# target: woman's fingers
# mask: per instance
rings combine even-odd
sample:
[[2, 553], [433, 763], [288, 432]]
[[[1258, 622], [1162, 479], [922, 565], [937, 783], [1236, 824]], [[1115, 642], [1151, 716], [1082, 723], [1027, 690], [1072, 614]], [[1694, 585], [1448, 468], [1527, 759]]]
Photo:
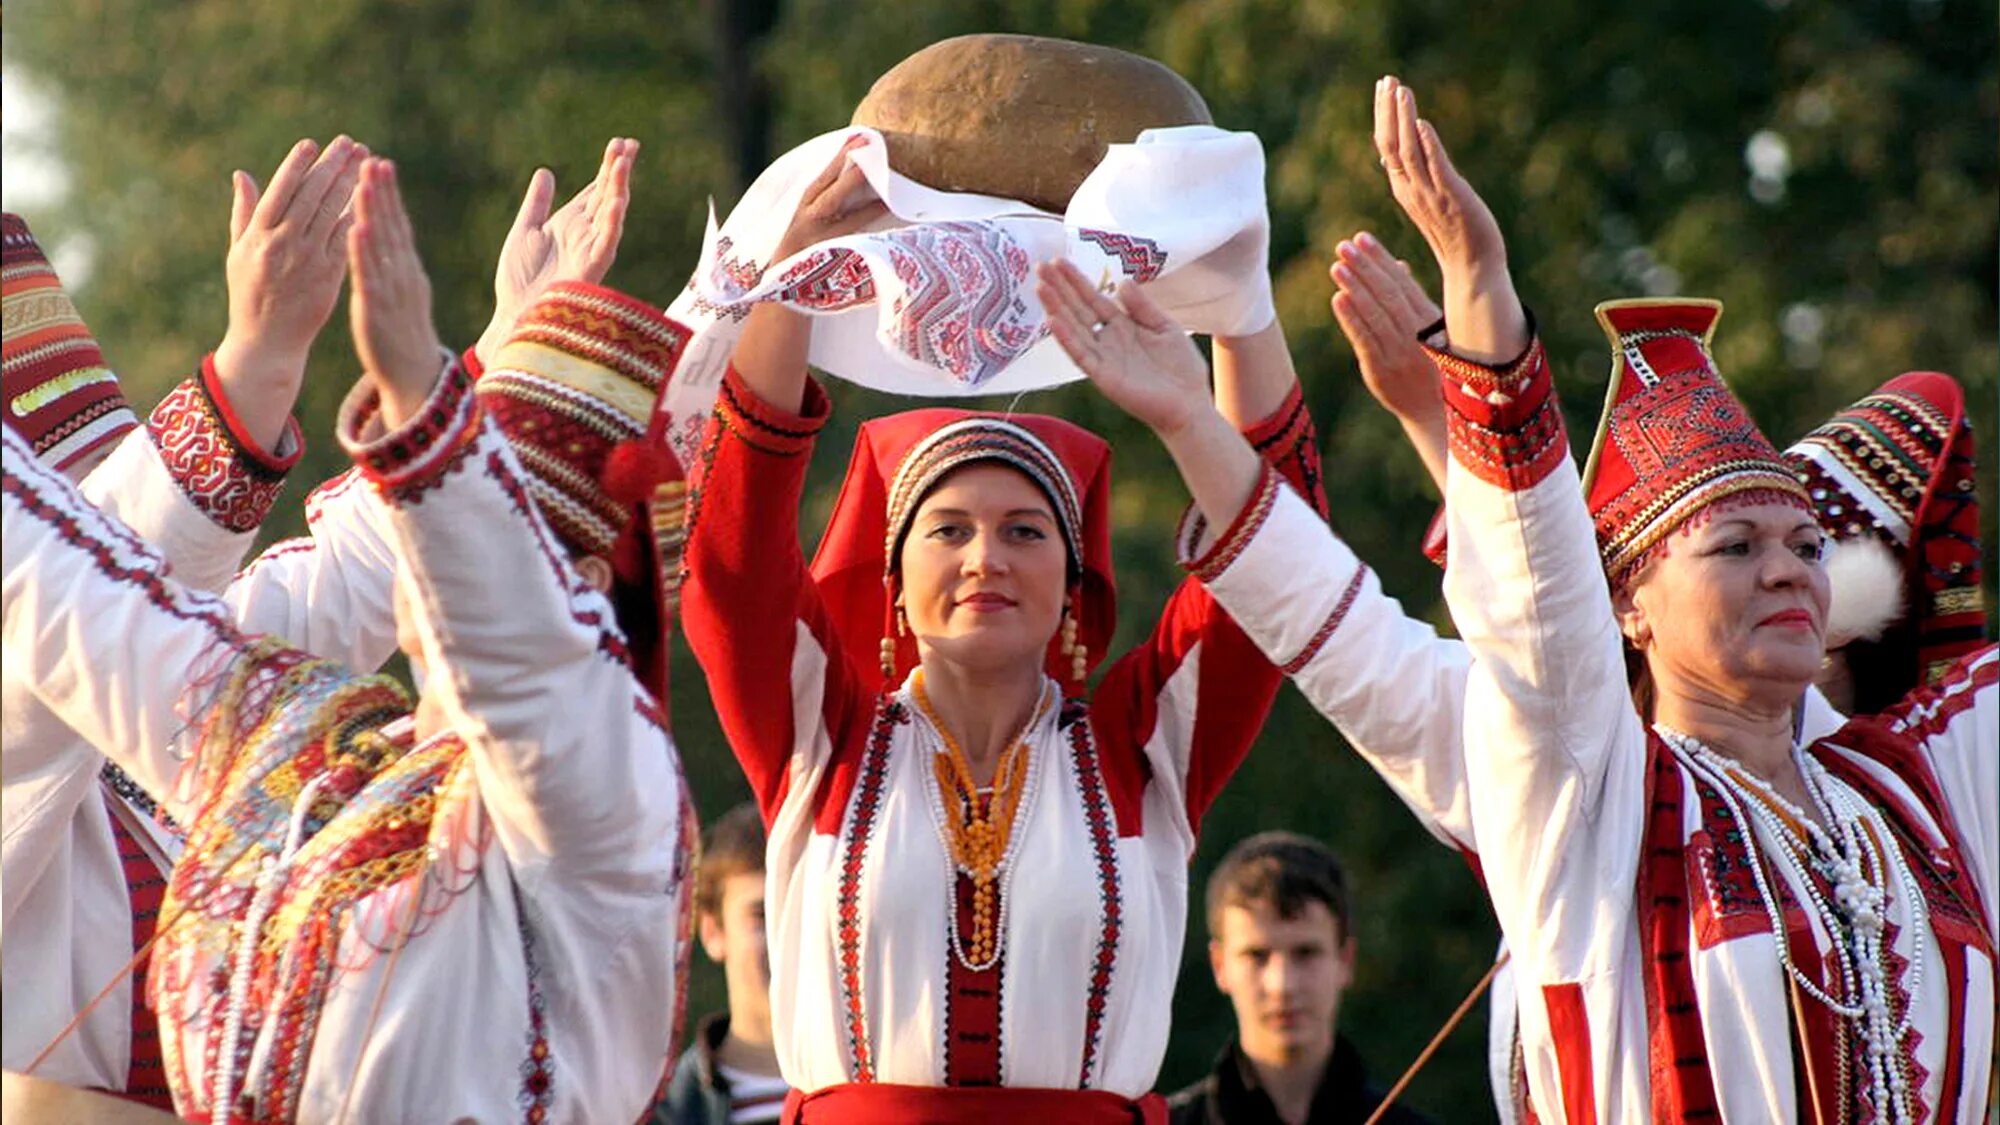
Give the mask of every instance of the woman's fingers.
[[802, 205], [809, 205], [833, 186], [848, 168], [847, 154], [854, 145], [855, 138], [851, 138], [841, 148], [830, 163], [809, 183], [802, 196]]
[[1424, 157], [1418, 126], [1419, 121], [1414, 92], [1399, 82], [1396, 88], [1396, 116], [1397, 142], [1405, 172], [1412, 181], [1420, 185], [1429, 185], [1432, 181], [1431, 171]]
[[540, 228], [548, 221], [555, 196], [556, 184], [554, 174], [547, 167], [534, 170], [514, 223], [514, 229], [532, 231]]
[[1376, 84], [1374, 94], [1374, 141], [1382, 166], [1393, 175], [1400, 172], [1400, 157], [1395, 150], [1395, 134], [1393, 91], [1393, 78], [1384, 75]]
[[1120, 316], [1122, 311], [1098, 294], [1074, 264], [1065, 260], [1051, 263], [1049, 279], [1058, 296], [1064, 315], [1070, 319], [1076, 328], [1095, 334], [1103, 330], [1101, 326]]
[[1071, 327], [1085, 327], [1091, 323], [1081, 302], [1074, 296], [1063, 268], [1067, 263], [1057, 261], [1041, 262], [1037, 267], [1037, 293], [1043, 305], [1045, 314], [1053, 325], [1067, 325]]
[[1342, 291], [1335, 294], [1331, 301], [1332, 309], [1337, 322], [1356, 353], [1364, 369], [1372, 369], [1373, 362], [1381, 347], [1381, 342], [1375, 333], [1373, 324], [1359, 311], [1355, 297], [1351, 292]]
[[275, 226], [281, 219], [304, 178], [320, 153], [317, 143], [308, 137], [297, 142], [274, 173], [269, 184], [254, 212], [253, 221], [264, 227]]
[[1426, 300], [1414, 280], [1372, 235], [1364, 231], [1351, 242], [1355, 249], [1349, 264], [1372, 295], [1399, 326], [1404, 325], [1413, 333], [1435, 318], [1435, 314], [1422, 308]]
[[253, 217], [260, 195], [256, 181], [246, 171], [238, 170], [232, 173], [232, 205], [230, 223], [230, 241], [232, 245], [240, 239]]
[[320, 238], [323, 246], [338, 246], [333, 236], [342, 228], [342, 218], [348, 211], [363, 162], [368, 158], [369, 154], [365, 146], [355, 145], [329, 184], [307, 228], [307, 238]]
[[301, 179], [295, 192], [285, 204], [276, 221], [278, 225], [291, 224], [308, 230], [318, 215], [322, 204], [336, 181], [351, 166], [354, 146], [350, 139], [343, 135], [330, 142]]
[[1121, 283], [1117, 292], [1118, 302], [1139, 327], [1152, 332], [1178, 331], [1181, 327], [1137, 283], [1128, 280]]

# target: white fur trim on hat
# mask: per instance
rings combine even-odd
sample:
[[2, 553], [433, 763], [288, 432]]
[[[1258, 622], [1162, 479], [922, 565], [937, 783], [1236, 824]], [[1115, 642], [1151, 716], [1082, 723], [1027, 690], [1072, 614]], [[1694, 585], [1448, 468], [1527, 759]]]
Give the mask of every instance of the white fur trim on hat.
[[1825, 563], [1831, 589], [1831, 601], [1827, 620], [1826, 645], [1829, 651], [1855, 640], [1878, 640], [1887, 628], [1903, 618], [1907, 610], [1904, 573], [1893, 551], [1875, 535], [1863, 535], [1830, 542]]

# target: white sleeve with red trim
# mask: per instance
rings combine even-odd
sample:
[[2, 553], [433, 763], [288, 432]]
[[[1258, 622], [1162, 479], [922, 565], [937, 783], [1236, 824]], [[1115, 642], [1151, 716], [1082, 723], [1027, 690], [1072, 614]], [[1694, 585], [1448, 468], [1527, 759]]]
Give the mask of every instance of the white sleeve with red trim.
[[659, 705], [636, 678], [609, 599], [586, 583], [535, 508], [523, 471], [494, 424], [477, 410], [470, 381], [453, 356], [428, 403], [394, 433], [381, 432], [372, 386], [360, 386], [342, 407], [339, 437], [382, 502], [393, 534], [426, 667], [423, 705], [465, 738], [482, 802], [523, 891], [532, 898], [557, 888], [568, 904], [637, 892], [663, 896], [673, 889], [682, 799], [677, 758]]
[[176, 790], [185, 751], [186, 716], [197, 712], [203, 690], [222, 674], [243, 643], [224, 604], [166, 577], [167, 567], [148, 543], [83, 499], [68, 482], [40, 464], [12, 428], [5, 430], [4, 658], [11, 677], [17, 677], [54, 713], [150, 791], [165, 797], [174, 816], [185, 818], [190, 811]]
[[1882, 716], [1895, 729], [1915, 740], [1935, 773], [1985, 907], [1989, 936], [2000, 944], [2000, 699], [1996, 699], [1996, 680], [2000, 680], [2000, 650], [1990, 645], [1961, 659], [1937, 684], [1917, 690]]
[[1464, 717], [1467, 784], [1486, 885], [1517, 966], [1524, 1052], [1535, 1104], [1554, 1120], [1636, 1120], [1648, 1104], [1648, 1045], [1634, 892], [1646, 812], [1646, 736], [1626, 689], [1622, 648], [1587, 511], [1538, 342], [1514, 365], [1495, 371], [1434, 351], [1442, 375], [1451, 448], [1446, 509], [1451, 546], [1444, 593], [1471, 656]]
[[219, 590], [230, 580], [277, 497], [286, 475], [304, 451], [296, 420], [289, 420], [276, 452], [263, 450], [242, 428], [216, 379], [211, 356], [195, 375], [171, 390], [149, 415], [146, 425], [128, 434], [81, 482], [81, 493], [158, 548], [181, 583], [197, 589]]
[[1209, 590], [1272, 662], [1277, 663], [1439, 840], [1465, 851], [1476, 851], [1466, 789], [1461, 731], [1469, 654], [1463, 643], [1439, 637], [1433, 627], [1405, 615], [1397, 602], [1383, 593], [1378, 578], [1300, 497], [1284, 489], [1262, 529], [1220, 574], [1206, 582]]
[[336, 660], [359, 672], [378, 669], [396, 650], [393, 594], [396, 562], [393, 529], [382, 503], [356, 471], [350, 470], [316, 489], [305, 502], [309, 535], [280, 541], [259, 554], [223, 591], [245, 631], [275, 635], [315, 655]]

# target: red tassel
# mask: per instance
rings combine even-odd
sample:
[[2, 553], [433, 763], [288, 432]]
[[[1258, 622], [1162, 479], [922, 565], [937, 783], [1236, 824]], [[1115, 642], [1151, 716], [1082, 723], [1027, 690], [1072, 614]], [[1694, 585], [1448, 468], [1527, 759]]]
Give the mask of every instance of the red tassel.
[[663, 442], [649, 442], [641, 440], [626, 440], [615, 446], [608, 455], [602, 477], [603, 489], [612, 499], [623, 504], [636, 504], [648, 501], [659, 484], [682, 479], [682, 468], [669, 447]]

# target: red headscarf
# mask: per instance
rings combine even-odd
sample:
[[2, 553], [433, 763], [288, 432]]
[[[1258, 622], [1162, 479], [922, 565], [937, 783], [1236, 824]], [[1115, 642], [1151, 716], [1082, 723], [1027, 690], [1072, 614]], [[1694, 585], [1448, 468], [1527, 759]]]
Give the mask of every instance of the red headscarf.
[[[1101, 663], [1116, 627], [1116, 595], [1109, 534], [1110, 446], [1101, 438], [1063, 419], [1033, 414], [1000, 415], [933, 407], [871, 420], [861, 426], [843, 485], [810, 570], [824, 604], [860, 675], [881, 675], [880, 639], [894, 634], [891, 613], [900, 579], [891, 556], [923, 495], [952, 470], [969, 463], [1001, 462], [1022, 472], [1050, 496], [1070, 554], [1072, 596], [1089, 669]], [[1045, 663], [1050, 676], [1074, 691], [1071, 661], [1052, 638]], [[918, 662], [914, 638], [897, 637], [896, 668], [899, 676]], [[890, 527], [892, 496], [900, 526]]]

